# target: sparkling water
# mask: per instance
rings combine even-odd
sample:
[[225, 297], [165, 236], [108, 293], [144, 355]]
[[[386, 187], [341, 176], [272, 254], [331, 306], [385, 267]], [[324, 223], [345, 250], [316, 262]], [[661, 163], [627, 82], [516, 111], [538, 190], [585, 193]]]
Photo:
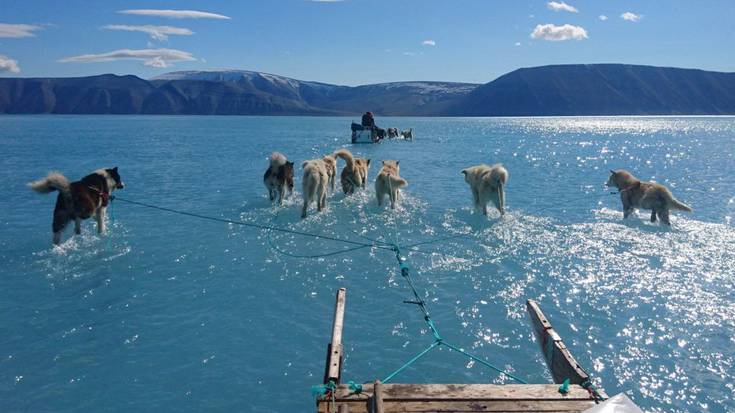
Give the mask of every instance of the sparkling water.
[[[350, 118], [255, 117], [0, 116], [0, 412], [213, 411], [314, 412], [310, 386], [321, 383], [336, 289], [347, 287], [344, 379], [365, 382], [383, 378], [433, 341], [416, 306], [402, 302], [413, 297], [398, 270], [393, 252], [371, 247], [321, 258], [295, 258], [288, 255], [315, 255], [344, 251], [349, 245], [173, 214], [118, 201], [112, 203], [109, 235], [98, 237], [92, 220], [84, 222], [81, 237], [68, 228], [61, 247], [51, 247], [51, 218], [56, 195], [38, 195], [24, 185], [56, 169], [75, 180], [102, 166], [118, 166], [126, 187], [116, 195], [131, 200], [224, 219], [276, 226], [363, 242], [410, 244], [464, 235], [405, 251], [417, 285], [445, 339], [535, 384], [552, 382], [523, 306], [528, 298], [537, 300], [575, 356], [609, 395], [625, 392], [647, 411], [735, 411], [735, 182], [734, 178], [735, 118], [657, 118], [653, 117], [476, 119], [378, 118], [381, 127], [413, 128], [414, 142], [390, 141], [376, 145], [348, 146]], [[368, 189], [348, 198], [339, 191], [329, 197], [327, 211], [300, 220], [301, 161], [325, 155], [343, 146], [372, 160]], [[648, 222], [648, 211], [623, 221], [620, 200], [603, 187], [611, 170], [621, 168], [668, 186], [678, 199], [694, 207], [694, 213], [674, 212], [671, 228]], [[437, 350], [397, 377], [394, 382], [449, 383], [510, 383], [507, 379], [446, 349]], [[501, 218], [493, 208], [488, 218], [472, 211], [470, 192], [459, 171], [480, 163], [503, 163], [510, 173], [506, 190], [507, 214]], [[262, 180], [269, 153], [278, 149], [296, 163], [296, 193], [281, 209], [270, 205]], [[377, 207], [372, 182], [383, 159], [400, 159], [401, 174], [409, 183], [396, 211]]]

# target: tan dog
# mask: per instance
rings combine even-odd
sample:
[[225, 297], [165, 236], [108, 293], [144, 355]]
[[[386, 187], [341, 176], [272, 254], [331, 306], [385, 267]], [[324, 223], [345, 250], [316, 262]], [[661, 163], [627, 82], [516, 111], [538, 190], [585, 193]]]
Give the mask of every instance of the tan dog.
[[391, 205], [391, 209], [394, 209], [400, 192], [400, 188], [407, 186], [408, 182], [399, 176], [399, 161], [393, 160], [386, 160], [381, 163], [383, 165], [376, 178], [375, 185], [375, 189], [378, 205], [382, 207], [382, 202], [386, 194], [390, 197]]
[[461, 170], [465, 177], [465, 181], [469, 184], [473, 195], [473, 199], [476, 210], [482, 209], [484, 215], [488, 215], [487, 206], [488, 202], [492, 201], [502, 216], [505, 212], [505, 200], [504, 187], [508, 179], [508, 172], [502, 165], [498, 164], [490, 166], [483, 164]]
[[328, 178], [328, 184], [332, 191], [335, 192], [336, 188], [337, 163], [336, 159], [333, 155], [328, 155], [323, 158], [326, 167]]
[[346, 162], [346, 164], [341, 173], [341, 183], [345, 194], [353, 194], [357, 188], [364, 188], [368, 179], [368, 172], [370, 164], [370, 159], [362, 158], [355, 158], [349, 150], [345, 149], [340, 149], [334, 153], [334, 156], [341, 158]]
[[624, 170], [610, 170], [611, 174], [606, 185], [610, 187], [615, 187], [619, 189], [624, 212], [624, 218], [628, 218], [635, 208], [645, 209], [651, 209], [652, 211], [650, 218], [651, 222], [656, 222], [656, 215], [665, 225], [670, 225], [669, 213], [671, 209], [675, 209], [688, 212], [692, 212], [692, 208], [678, 201], [666, 187], [657, 183], [640, 181], [630, 173]]
[[317, 210], [321, 212], [326, 205], [326, 198], [329, 178], [328, 177], [327, 166], [323, 159], [316, 159], [303, 162], [302, 166], [304, 173], [302, 181], [303, 200], [302, 218], [306, 218], [308, 206], [315, 201], [317, 204]]

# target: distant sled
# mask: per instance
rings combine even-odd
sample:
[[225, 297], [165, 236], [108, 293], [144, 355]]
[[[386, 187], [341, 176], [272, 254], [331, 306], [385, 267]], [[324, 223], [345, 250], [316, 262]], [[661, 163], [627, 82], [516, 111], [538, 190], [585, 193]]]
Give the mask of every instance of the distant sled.
[[[373, 143], [377, 143], [386, 138], [386, 130], [377, 127], [365, 126], [353, 122], [351, 125], [352, 136], [351, 134], [351, 142], [354, 144]], [[413, 140], [412, 128], [400, 132], [395, 128], [387, 128], [387, 137], [390, 139], [394, 139]]]
[[377, 128], [369, 126], [363, 126], [359, 124], [353, 122], [351, 125], [352, 134], [351, 136], [351, 140], [353, 144], [369, 143], [378, 143], [384, 136], [384, 130]]

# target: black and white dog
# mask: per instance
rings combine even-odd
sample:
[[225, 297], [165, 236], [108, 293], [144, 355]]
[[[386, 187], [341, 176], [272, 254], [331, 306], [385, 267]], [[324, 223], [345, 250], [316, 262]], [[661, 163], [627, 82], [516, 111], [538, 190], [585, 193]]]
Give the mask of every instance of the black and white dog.
[[53, 242], [58, 245], [61, 241], [61, 233], [71, 220], [75, 220], [75, 234], [81, 234], [81, 221], [94, 215], [96, 219], [98, 232], [102, 235], [105, 231], [105, 215], [112, 191], [124, 187], [116, 166], [115, 168], [97, 170], [78, 181], [70, 183], [66, 177], [58, 172], [49, 173], [46, 178], [27, 184], [32, 189], [41, 193], [49, 193], [53, 191], [59, 191], [53, 215]]

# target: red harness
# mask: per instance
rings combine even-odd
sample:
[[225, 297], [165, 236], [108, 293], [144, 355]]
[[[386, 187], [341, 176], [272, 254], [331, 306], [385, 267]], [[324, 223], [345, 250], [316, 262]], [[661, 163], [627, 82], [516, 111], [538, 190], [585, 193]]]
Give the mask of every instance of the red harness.
[[102, 207], [106, 207], [109, 205], [110, 195], [109, 193], [98, 189], [92, 186], [88, 186], [89, 189], [99, 194], [101, 201], [101, 205]]

